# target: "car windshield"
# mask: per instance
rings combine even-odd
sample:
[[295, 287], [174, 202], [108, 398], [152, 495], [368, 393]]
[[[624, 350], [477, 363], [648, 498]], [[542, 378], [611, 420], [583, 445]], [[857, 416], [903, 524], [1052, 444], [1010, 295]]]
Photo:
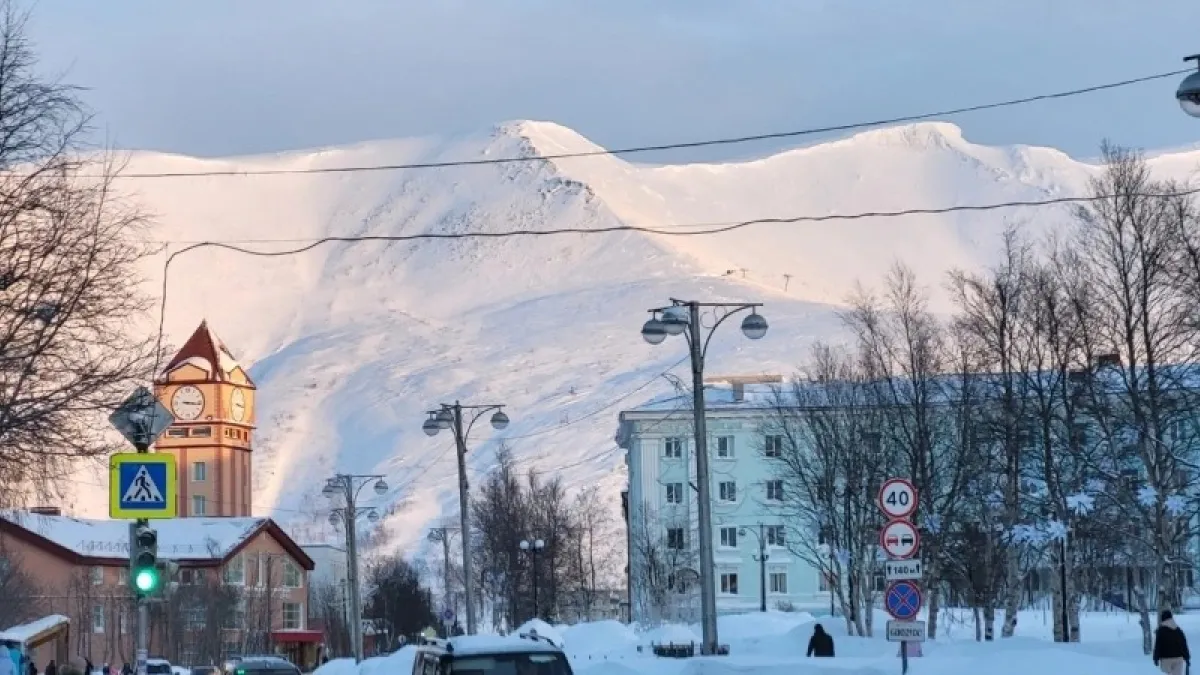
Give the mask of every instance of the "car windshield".
[[475, 655], [456, 657], [451, 661], [450, 674], [455, 675], [573, 675], [565, 657], [559, 653], [505, 653], [499, 654]]

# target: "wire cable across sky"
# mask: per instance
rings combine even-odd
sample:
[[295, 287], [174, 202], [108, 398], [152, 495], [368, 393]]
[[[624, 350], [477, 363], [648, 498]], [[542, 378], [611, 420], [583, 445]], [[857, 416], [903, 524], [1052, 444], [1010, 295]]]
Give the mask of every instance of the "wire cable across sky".
[[470, 166], [508, 164], [525, 162], [601, 156], [619, 156], [671, 150], [742, 144], [759, 141], [788, 139], [820, 134], [931, 120], [974, 112], [1004, 108], [1044, 101], [1062, 99], [1126, 87], [1192, 73], [1192, 68], [1183, 69], [1062, 91], [909, 115], [795, 130], [614, 149], [603, 149], [531, 156], [488, 158], [433, 162], [283, 169], [235, 170], [121, 173], [116, 178], [155, 179], [197, 177], [325, 174], [427, 169]]

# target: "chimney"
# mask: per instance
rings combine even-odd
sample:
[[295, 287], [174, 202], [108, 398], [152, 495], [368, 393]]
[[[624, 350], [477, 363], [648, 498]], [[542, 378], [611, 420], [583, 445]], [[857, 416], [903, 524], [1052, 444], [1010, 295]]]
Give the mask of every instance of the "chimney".
[[31, 514], [46, 516], [62, 516], [61, 507], [41, 506], [39, 507], [34, 507], [29, 510]]
[[730, 383], [732, 384], [733, 400], [736, 403], [744, 402], [745, 398], [745, 382], [742, 380], [735, 380]]
[[729, 384], [732, 390], [732, 400], [736, 403], [740, 403], [745, 401], [745, 384], [778, 384], [782, 382], [782, 376], [778, 375], [754, 375], [750, 376], [742, 375], [721, 375], [704, 378], [706, 383], [711, 383], [724, 382]]

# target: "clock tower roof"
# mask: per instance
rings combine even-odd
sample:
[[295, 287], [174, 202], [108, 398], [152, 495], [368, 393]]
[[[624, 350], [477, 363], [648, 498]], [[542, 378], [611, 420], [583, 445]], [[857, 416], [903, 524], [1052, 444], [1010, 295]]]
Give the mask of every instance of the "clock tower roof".
[[223, 343], [210, 329], [205, 319], [197, 328], [163, 370], [159, 377], [164, 379], [169, 372], [183, 365], [193, 365], [207, 372], [211, 381], [227, 381], [231, 379], [229, 375], [239, 368], [249, 386], [255, 386], [246, 371]]

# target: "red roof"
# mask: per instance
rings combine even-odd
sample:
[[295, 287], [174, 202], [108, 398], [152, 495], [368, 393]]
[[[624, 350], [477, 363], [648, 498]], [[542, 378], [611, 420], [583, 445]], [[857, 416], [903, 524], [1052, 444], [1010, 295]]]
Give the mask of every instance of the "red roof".
[[[163, 376], [191, 359], [200, 359], [209, 365], [209, 370], [214, 381], [228, 381], [230, 372], [235, 368], [241, 368], [240, 364], [220, 339], [210, 329], [205, 319], [184, 344], [162, 371]], [[253, 387], [253, 382], [244, 368], [242, 370], [249, 385]]]

